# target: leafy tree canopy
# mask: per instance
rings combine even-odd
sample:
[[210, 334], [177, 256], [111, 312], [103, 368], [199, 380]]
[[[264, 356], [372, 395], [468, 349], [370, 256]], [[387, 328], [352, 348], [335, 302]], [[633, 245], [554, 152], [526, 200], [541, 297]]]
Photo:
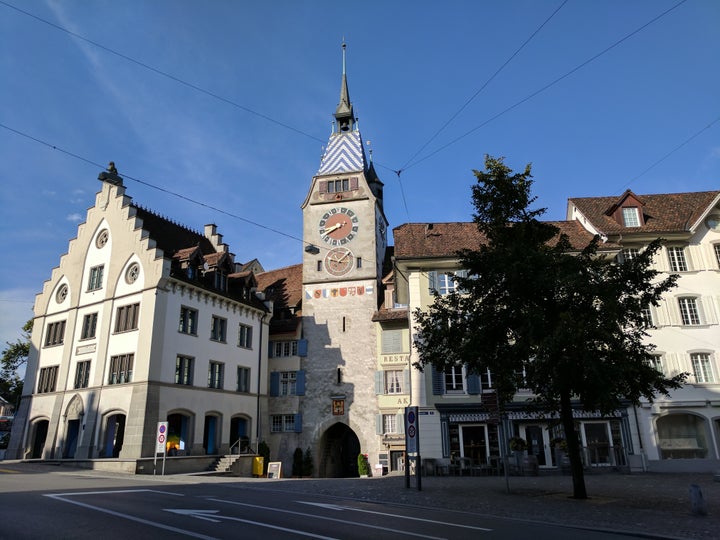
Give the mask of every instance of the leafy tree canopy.
[[531, 195], [532, 179], [530, 164], [522, 173], [514, 173], [500, 160], [486, 155], [484, 171], [473, 171], [478, 180], [472, 189], [474, 220], [486, 241], [476, 249], [459, 252], [460, 265], [468, 271], [467, 278], [458, 278], [459, 291], [438, 297], [426, 311], [417, 310], [419, 367], [431, 365], [440, 370], [453, 365], [465, 365], [468, 371], [480, 374], [490, 369], [501, 403], [509, 401], [519, 388], [529, 388], [536, 398], [527, 407], [559, 414], [568, 439], [576, 498], [586, 498], [578, 444], [572, 416], [572, 400], [578, 400], [584, 410], [609, 413], [645, 398], [649, 400], [680, 386], [686, 375], [667, 378], [649, 364], [653, 348], [647, 341], [647, 325], [642, 311], [645, 306], [658, 305], [663, 294], [675, 286], [677, 275], [662, 277], [652, 267], [653, 258], [662, 244], [655, 240], [636, 258], [619, 263], [599, 251], [600, 241], [597, 236], [585, 246], [575, 246], [555, 223], [538, 221], [546, 209], [530, 209], [536, 199]]
[[23, 383], [17, 373], [18, 369], [26, 363], [29, 354], [30, 346], [30, 335], [32, 331], [33, 323], [32, 319], [25, 323], [22, 329], [22, 337], [14, 343], [6, 342], [6, 347], [2, 352], [2, 356], [0, 359], [0, 395], [11, 404], [15, 405], [22, 393]]

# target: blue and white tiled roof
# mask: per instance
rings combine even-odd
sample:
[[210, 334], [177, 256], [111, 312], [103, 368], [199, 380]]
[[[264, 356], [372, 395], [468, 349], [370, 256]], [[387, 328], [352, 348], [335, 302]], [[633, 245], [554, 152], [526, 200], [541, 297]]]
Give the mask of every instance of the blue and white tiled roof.
[[331, 135], [322, 158], [318, 175], [323, 175], [350, 172], [358, 172], [365, 171], [367, 164], [359, 131], [354, 130], [346, 132], [336, 132]]

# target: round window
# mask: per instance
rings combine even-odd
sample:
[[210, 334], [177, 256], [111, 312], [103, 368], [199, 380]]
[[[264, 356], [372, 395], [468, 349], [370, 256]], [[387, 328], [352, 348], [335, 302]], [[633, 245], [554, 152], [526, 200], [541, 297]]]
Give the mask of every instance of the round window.
[[109, 237], [109, 231], [106, 229], [104, 229], [98, 233], [96, 240], [96, 244], [97, 248], [102, 248], [107, 244]]
[[57, 291], [56, 295], [56, 299], [57, 303], [61, 303], [64, 302], [67, 297], [68, 293], [68, 287], [66, 284], [62, 284]]
[[126, 279], [127, 283], [132, 284], [138, 279], [140, 271], [139, 263], [132, 263], [128, 268], [126, 272]]

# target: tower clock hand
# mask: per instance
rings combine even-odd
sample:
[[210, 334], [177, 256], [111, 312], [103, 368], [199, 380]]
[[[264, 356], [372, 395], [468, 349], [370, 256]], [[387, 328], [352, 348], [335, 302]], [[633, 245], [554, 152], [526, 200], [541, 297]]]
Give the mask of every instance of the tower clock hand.
[[326, 234], [334, 231], [339, 228], [340, 228], [344, 225], [344, 221], [343, 223], [338, 223], [330, 227], [325, 229], [325, 232]]

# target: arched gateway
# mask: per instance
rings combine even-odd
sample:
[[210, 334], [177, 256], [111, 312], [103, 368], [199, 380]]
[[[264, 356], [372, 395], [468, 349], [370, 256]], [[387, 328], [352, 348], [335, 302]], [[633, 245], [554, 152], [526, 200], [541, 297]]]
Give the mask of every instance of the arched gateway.
[[358, 477], [357, 457], [360, 452], [360, 442], [354, 431], [344, 423], [338, 423], [327, 429], [321, 439], [321, 458], [319, 466], [319, 476], [327, 478]]

